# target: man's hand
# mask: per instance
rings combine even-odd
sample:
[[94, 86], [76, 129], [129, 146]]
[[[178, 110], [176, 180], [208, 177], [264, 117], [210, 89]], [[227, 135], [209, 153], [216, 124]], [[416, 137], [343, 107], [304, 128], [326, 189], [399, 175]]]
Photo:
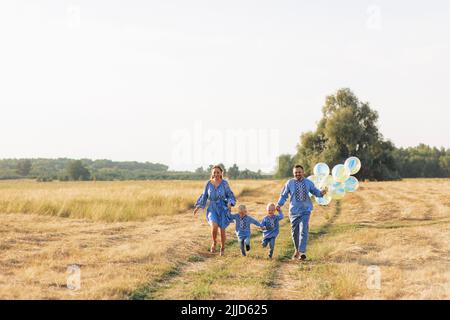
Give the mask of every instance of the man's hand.
[[327, 186], [325, 189], [321, 191], [321, 195], [324, 196], [326, 193], [327, 195], [328, 190]]

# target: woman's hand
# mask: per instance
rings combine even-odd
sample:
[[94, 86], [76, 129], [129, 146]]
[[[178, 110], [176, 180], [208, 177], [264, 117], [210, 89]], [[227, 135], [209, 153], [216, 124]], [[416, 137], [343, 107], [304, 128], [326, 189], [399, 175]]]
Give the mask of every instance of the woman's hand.
[[195, 207], [194, 211], [193, 212], [194, 216], [195, 216], [200, 208], [199, 207]]

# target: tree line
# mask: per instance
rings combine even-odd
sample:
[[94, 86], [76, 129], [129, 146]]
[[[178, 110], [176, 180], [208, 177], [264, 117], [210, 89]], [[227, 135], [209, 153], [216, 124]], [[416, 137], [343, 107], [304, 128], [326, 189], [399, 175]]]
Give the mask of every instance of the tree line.
[[324, 162], [332, 166], [339, 163], [343, 163], [348, 156], [356, 156], [362, 161], [362, 168], [356, 176], [358, 179], [379, 180], [392, 180], [404, 178], [433, 177], [450, 177], [450, 149], [431, 147], [421, 143], [417, 147], [398, 148], [390, 141], [385, 139], [379, 131], [377, 123], [378, 119], [378, 113], [370, 107], [369, 102], [361, 102], [349, 88], [339, 90], [334, 94], [326, 97], [322, 112], [322, 116], [315, 131], [306, 132], [301, 134], [295, 155], [284, 154], [278, 157], [277, 166], [275, 177], [284, 178], [292, 175], [292, 168], [295, 163], [303, 164], [305, 171], [310, 173], [317, 162]]
[[[169, 171], [167, 165], [155, 163], [130, 161], [126, 162], [120, 162], [108, 160], [97, 160], [83, 159], [79, 160], [63, 158], [57, 159], [6, 159], [0, 160], [0, 180], [11, 179], [35, 179], [42, 182], [57, 180], [62, 181], [84, 181], [95, 180], [102, 181], [125, 180], [189, 180], [206, 179], [210, 177], [212, 165], [206, 168], [201, 167], [193, 171]], [[263, 174], [260, 170], [256, 172], [246, 169], [242, 170], [235, 164], [228, 169], [222, 164], [220, 164], [229, 178], [234, 179], [260, 179], [269, 178], [272, 176]]]

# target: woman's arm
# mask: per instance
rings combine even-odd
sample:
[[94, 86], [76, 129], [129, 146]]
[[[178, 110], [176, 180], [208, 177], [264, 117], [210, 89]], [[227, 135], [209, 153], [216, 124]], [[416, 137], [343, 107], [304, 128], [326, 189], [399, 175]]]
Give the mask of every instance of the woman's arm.
[[199, 208], [205, 208], [208, 198], [208, 189], [209, 181], [208, 181], [205, 187], [203, 192], [198, 199], [195, 205], [194, 214], [196, 214]]
[[235, 206], [236, 202], [236, 200], [235, 196], [228, 183], [228, 182], [225, 181], [224, 185], [225, 191], [225, 195], [227, 199], [227, 205], [230, 206]]
[[229, 211], [227, 211], [227, 218], [232, 221], [235, 221], [238, 214], [231, 214], [231, 212]]

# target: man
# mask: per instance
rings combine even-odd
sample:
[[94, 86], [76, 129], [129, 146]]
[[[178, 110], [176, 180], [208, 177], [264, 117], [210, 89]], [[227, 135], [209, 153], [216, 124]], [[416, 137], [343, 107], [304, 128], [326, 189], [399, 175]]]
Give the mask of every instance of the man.
[[327, 189], [321, 191], [314, 186], [313, 182], [304, 178], [304, 168], [300, 165], [295, 165], [293, 169], [294, 178], [287, 181], [281, 192], [280, 197], [278, 201], [277, 210], [283, 206], [290, 194], [290, 199], [289, 216], [292, 230], [291, 232], [295, 248], [295, 252], [292, 258], [295, 259], [306, 260], [306, 249], [308, 236], [309, 222], [311, 212], [313, 208], [309, 195], [311, 193], [317, 197], [321, 197], [327, 193]]

